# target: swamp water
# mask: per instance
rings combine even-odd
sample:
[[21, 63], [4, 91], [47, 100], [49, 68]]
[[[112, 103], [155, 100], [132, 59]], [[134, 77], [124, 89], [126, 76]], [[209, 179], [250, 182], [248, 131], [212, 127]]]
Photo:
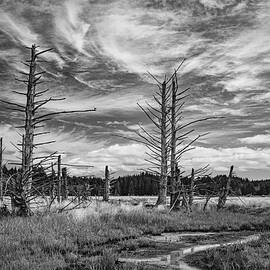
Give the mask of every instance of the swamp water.
[[144, 241], [149, 241], [149, 247], [139, 249], [131, 253], [127, 253], [126, 256], [119, 258], [119, 262], [127, 262], [139, 264], [144, 264], [161, 267], [165, 269], [197, 270], [198, 268], [190, 266], [184, 261], [184, 257], [187, 255], [206, 250], [229, 245], [245, 243], [259, 239], [260, 235], [258, 234], [252, 234], [249, 232], [238, 232], [240, 233], [232, 232], [221, 233], [166, 233], [156, 236], [149, 236], [144, 238]]

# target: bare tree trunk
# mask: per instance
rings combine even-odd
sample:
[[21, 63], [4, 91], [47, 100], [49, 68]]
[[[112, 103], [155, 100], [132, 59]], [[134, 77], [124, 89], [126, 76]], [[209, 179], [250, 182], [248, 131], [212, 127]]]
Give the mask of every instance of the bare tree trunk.
[[230, 169], [229, 175], [227, 180], [225, 188], [221, 191], [218, 202], [217, 206], [217, 210], [219, 210], [225, 206], [228, 194], [229, 194], [231, 181], [232, 180], [233, 166], [231, 166]]
[[179, 197], [176, 191], [176, 176], [176, 139], [177, 141], [176, 134], [176, 117], [175, 113], [176, 105], [176, 96], [177, 92], [175, 82], [173, 79], [172, 86], [172, 95], [171, 114], [171, 161], [170, 159], [171, 165], [171, 187], [170, 204], [170, 208], [173, 208], [175, 205], [175, 200]]
[[12, 183], [12, 187], [11, 206], [13, 214], [20, 216], [27, 216], [31, 214], [29, 198], [30, 190], [27, 190], [29, 171], [24, 170], [25, 168], [25, 162], [26, 158], [25, 157], [26, 153], [25, 148], [25, 137], [23, 134], [22, 138], [22, 142], [21, 144], [22, 148], [21, 152], [22, 156], [22, 171], [17, 173], [16, 177], [13, 178]]
[[105, 169], [105, 177], [104, 181], [103, 196], [103, 201], [109, 201], [110, 185], [110, 179], [108, 166], [106, 166]]
[[67, 176], [67, 168], [65, 167], [63, 168], [62, 169], [62, 176], [63, 188], [63, 192], [62, 199], [65, 200], [68, 198], [68, 191]]
[[213, 195], [209, 194], [206, 196], [205, 204], [204, 202], [203, 212], [205, 212], [207, 208], [207, 206], [212, 196]]
[[21, 152], [22, 164], [21, 163], [22, 167], [22, 173], [25, 172], [25, 135], [22, 135], [22, 142], [21, 146], [22, 146]]
[[173, 210], [178, 210], [180, 209], [181, 197], [181, 176], [180, 171], [177, 165], [177, 161], [175, 167], [175, 189], [174, 200], [172, 206], [170, 206], [170, 209]]
[[59, 204], [61, 201], [61, 155], [58, 156], [57, 167], [57, 200]]
[[190, 183], [189, 196], [189, 200], [188, 202], [190, 210], [191, 210], [192, 204], [193, 204], [194, 194], [194, 169], [192, 168]]
[[55, 199], [55, 172], [53, 166], [53, 162], [51, 165], [51, 169], [50, 184], [50, 199], [51, 201]]
[[26, 193], [29, 193], [31, 189], [32, 183], [33, 147], [34, 135], [34, 110], [35, 106], [34, 102], [36, 82], [35, 74], [36, 70], [36, 47], [34, 44], [31, 49], [31, 57], [29, 67], [28, 85], [27, 90], [27, 96], [26, 94], [27, 100], [25, 110], [25, 130], [24, 147], [23, 151], [25, 151], [24, 155], [23, 168], [23, 175], [25, 183], [23, 188]]
[[28, 201], [27, 195], [24, 191], [23, 179], [23, 175], [20, 173], [19, 172], [13, 182], [13, 191], [12, 208], [12, 213], [18, 216], [29, 216], [31, 212], [29, 200]]
[[3, 139], [1, 136], [0, 141], [0, 207], [4, 206], [3, 205], [3, 169], [2, 165], [3, 161]]
[[159, 187], [158, 198], [156, 204], [157, 205], [165, 205], [166, 207], [167, 186], [167, 179], [168, 163], [168, 159], [167, 138], [167, 130], [166, 125], [167, 119], [166, 94], [166, 82], [164, 81], [162, 85], [162, 97], [161, 104], [162, 102], [161, 111], [161, 167], [160, 178]]
[[32, 184], [33, 155], [34, 127], [34, 114], [35, 102], [34, 104], [36, 81], [35, 75], [36, 69], [36, 47], [34, 44], [31, 48], [31, 58], [28, 65], [29, 69], [27, 84], [27, 90], [26, 97], [27, 99], [25, 109], [25, 122], [24, 127], [25, 133], [22, 137], [22, 173], [18, 174], [18, 176], [15, 182], [16, 186], [13, 191], [14, 193], [12, 205], [14, 206], [14, 213], [17, 215], [25, 216], [30, 214], [30, 209], [29, 198], [31, 190]]
[[15, 177], [11, 179], [11, 197], [10, 195], [11, 203], [11, 212], [14, 213], [15, 213], [15, 195], [16, 185], [16, 181]]
[[190, 212], [190, 208], [188, 198], [188, 193], [185, 186], [183, 182], [182, 183], [181, 187], [182, 197], [182, 206], [185, 207], [188, 213]]

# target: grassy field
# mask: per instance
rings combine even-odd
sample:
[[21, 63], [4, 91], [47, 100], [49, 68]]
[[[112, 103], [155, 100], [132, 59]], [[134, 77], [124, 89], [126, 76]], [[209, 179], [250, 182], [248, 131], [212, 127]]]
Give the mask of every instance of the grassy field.
[[[108, 269], [139, 269], [139, 266], [124, 266], [117, 263], [117, 253], [131, 245], [129, 239], [135, 239], [145, 234], [159, 234], [163, 232], [184, 231], [213, 231], [248, 230], [265, 231], [270, 229], [270, 213], [267, 208], [263, 211], [241, 211], [241, 207], [236, 207], [218, 212], [212, 210], [205, 213], [195, 210], [189, 215], [184, 212], [169, 213], [167, 210], [149, 209], [144, 208], [141, 204], [134, 206], [127, 204], [114, 204], [99, 202], [93, 202], [88, 208], [74, 210], [59, 214], [40, 214], [27, 218], [13, 217], [1, 218], [0, 223], [0, 269]], [[103, 254], [105, 247], [110, 253]], [[139, 244], [134, 240], [135, 247]]]

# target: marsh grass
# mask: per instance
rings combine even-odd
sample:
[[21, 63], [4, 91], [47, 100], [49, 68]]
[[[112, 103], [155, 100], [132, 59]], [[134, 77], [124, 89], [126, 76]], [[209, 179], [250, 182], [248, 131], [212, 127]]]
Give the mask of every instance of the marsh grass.
[[[111, 248], [116, 252], [127, 249], [137, 248], [138, 243], [131, 241], [145, 234], [159, 234], [163, 232], [176, 231], [215, 231], [238, 230], [266, 230], [270, 228], [270, 219], [265, 219], [266, 214], [256, 216], [245, 213], [230, 212], [226, 210], [218, 212], [214, 211], [210, 211], [205, 213], [195, 211], [189, 215], [184, 212], [169, 213], [165, 210], [151, 209], [145, 209], [140, 205], [133, 207], [129, 205], [114, 205], [107, 203], [97, 203], [86, 209], [80, 209], [69, 212], [58, 214], [35, 215], [27, 218], [15, 217], [8, 217], [0, 220], [0, 269], [71, 269], [70, 265], [78, 265], [91, 257], [100, 256], [103, 258], [103, 252], [105, 248]], [[110, 268], [92, 268], [95, 269], [112, 269]]]
[[206, 251], [195, 254], [186, 258], [188, 262], [203, 269], [222, 270], [266, 270], [270, 269], [270, 260], [269, 256], [270, 252], [270, 234], [264, 234], [259, 240], [255, 240], [249, 243], [229, 246]]

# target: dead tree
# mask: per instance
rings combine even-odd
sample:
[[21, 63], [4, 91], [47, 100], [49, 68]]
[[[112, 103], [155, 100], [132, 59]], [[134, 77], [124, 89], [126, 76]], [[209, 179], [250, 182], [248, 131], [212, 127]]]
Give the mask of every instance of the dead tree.
[[105, 166], [105, 176], [104, 180], [103, 195], [103, 201], [109, 201], [110, 187], [110, 176], [108, 166]]
[[160, 171], [160, 177], [159, 188], [158, 199], [156, 203], [158, 205], [166, 205], [167, 188], [168, 168], [168, 141], [167, 143], [168, 135], [168, 114], [167, 101], [169, 97], [168, 94], [166, 81], [165, 80], [162, 84], [161, 89], [161, 112], [160, 133], [160, 142], [161, 142], [160, 146], [161, 150], [160, 155], [161, 162]]
[[65, 167], [63, 168], [62, 169], [62, 200], [67, 200], [68, 196], [68, 189], [67, 174], [67, 168]]
[[52, 162], [51, 165], [51, 175], [49, 176], [50, 178], [50, 188], [49, 186], [50, 192], [49, 190], [50, 196], [50, 201], [52, 202], [55, 198], [55, 175], [54, 166], [53, 168], [54, 164]]
[[[157, 83], [158, 89], [154, 96], [154, 104], [149, 104], [147, 101], [145, 108], [139, 104], [138, 105], [152, 124], [151, 130], [147, 130], [143, 126], [139, 125], [140, 129], [136, 133], [139, 138], [127, 138], [144, 144], [148, 150], [145, 155], [149, 156], [145, 160], [151, 165], [146, 171], [153, 173], [159, 176], [159, 186], [158, 197], [156, 205], [166, 205], [166, 199], [168, 191], [171, 195], [170, 206], [177, 205], [174, 201], [178, 196], [179, 191], [176, 187], [182, 186], [175, 180], [181, 180], [181, 174], [177, 175], [176, 172], [176, 166], [179, 164], [181, 156], [186, 152], [192, 149], [192, 144], [196, 142], [203, 135], [199, 135], [192, 139], [190, 139], [190, 135], [194, 132], [194, 129], [187, 130], [192, 125], [199, 122], [214, 118], [215, 117], [208, 117], [184, 123], [182, 121], [182, 108], [184, 104], [183, 100], [187, 97], [185, 93], [190, 89], [188, 88], [182, 91], [179, 91], [177, 79], [177, 73], [184, 62], [183, 60], [172, 75], [167, 79], [165, 78], [162, 83], [153, 75], [149, 73], [149, 74]], [[170, 184], [168, 190], [168, 177], [170, 174]]]
[[[185, 192], [190, 189], [179, 183], [177, 183], [176, 180], [181, 181], [182, 172], [177, 178], [175, 172], [177, 164], [181, 165], [181, 159], [183, 154], [190, 150], [194, 149], [193, 144], [206, 134], [197, 135], [193, 139], [192, 137], [195, 131], [193, 127], [196, 123], [217, 118], [215, 117], [206, 117], [187, 122], [184, 122], [183, 112], [183, 108], [186, 98], [190, 95], [186, 94], [189, 88], [179, 91], [178, 81], [177, 77], [177, 73], [180, 68], [184, 62], [184, 59], [170, 78], [171, 82], [171, 102], [170, 115], [171, 113], [170, 121], [171, 129], [169, 133], [170, 145], [170, 150], [171, 156], [170, 161], [171, 163], [170, 186], [169, 190], [171, 194], [170, 199], [170, 207], [179, 205], [179, 203], [174, 203], [175, 199], [180, 197], [175, 194], [179, 194], [179, 188], [185, 190], [182, 190], [182, 194], [186, 196]], [[187, 199], [187, 206], [185, 203], [186, 200], [183, 196], [182, 204], [187, 207], [189, 204], [189, 199]]]
[[170, 109], [169, 101], [170, 97], [170, 89], [171, 85], [167, 83], [166, 78], [162, 83], [157, 80], [153, 75], [149, 73], [158, 83], [158, 90], [153, 96], [155, 104], [153, 106], [146, 101], [146, 108], [138, 104], [139, 107], [146, 116], [150, 121], [153, 126], [150, 131], [146, 130], [143, 126], [139, 124], [139, 130], [134, 132], [138, 135], [134, 138], [119, 136], [120, 137], [138, 142], [144, 144], [148, 150], [145, 155], [149, 156], [145, 159], [151, 166], [145, 171], [152, 173], [159, 176], [159, 186], [158, 197], [156, 205], [166, 205], [166, 204], [168, 173], [169, 139], [168, 141], [169, 131], [169, 125], [170, 125], [168, 116]]
[[28, 78], [27, 87], [26, 101], [25, 112], [25, 125], [24, 129], [25, 129], [24, 141], [22, 142], [24, 146], [24, 152], [23, 169], [23, 173], [27, 175], [25, 184], [25, 188], [26, 192], [30, 192], [32, 184], [32, 174], [31, 172], [33, 160], [34, 134], [34, 129], [35, 105], [36, 86], [41, 77], [37, 77], [36, 72], [37, 65], [36, 48], [35, 46], [32, 46], [31, 51], [31, 57], [29, 65], [29, 74], [27, 74]]
[[[175, 185], [173, 186], [172, 186], [171, 190], [170, 207], [170, 211], [173, 210], [179, 210], [181, 201], [181, 192], [182, 192], [181, 188], [182, 180], [181, 182], [181, 177], [180, 168], [179, 170], [177, 163], [175, 166], [174, 178], [175, 176], [175, 181], [171, 182], [171, 185]], [[172, 181], [172, 178], [171, 179]]]
[[190, 180], [189, 195], [189, 201], [188, 199], [189, 208], [191, 209], [193, 203], [194, 195], [194, 184], [195, 172], [193, 168], [192, 169]]
[[228, 194], [229, 194], [231, 182], [232, 180], [233, 169], [233, 165], [232, 167], [231, 165], [229, 175], [226, 182], [226, 186], [224, 187], [223, 188], [220, 193], [217, 206], [217, 210], [219, 210], [225, 206]]
[[189, 214], [190, 212], [190, 208], [188, 195], [188, 191], [186, 187], [183, 182], [182, 180], [181, 183], [181, 187], [182, 201], [182, 205], [186, 210]]
[[212, 194], [210, 193], [209, 192], [206, 196], [205, 202], [203, 208], [203, 212], [205, 212], [207, 208], [207, 206], [209, 202], [212, 197]]
[[38, 63], [40, 62], [39, 57], [45, 53], [53, 49], [42, 50], [44, 51], [38, 51], [36, 45], [32, 45], [30, 48], [30, 59], [24, 63], [30, 71], [20, 73], [26, 78], [16, 80], [27, 85], [27, 92], [12, 91], [15, 93], [26, 97], [26, 104], [24, 105], [4, 100], [0, 100], [4, 104], [9, 105], [8, 109], [24, 114], [23, 120], [24, 124], [18, 127], [23, 129], [22, 143], [18, 144], [22, 146], [22, 157], [22, 172], [19, 180], [21, 188], [17, 189], [17, 193], [21, 191], [21, 194], [16, 194], [22, 199], [22, 209], [28, 209], [24, 214], [23, 211], [18, 211], [23, 215], [28, 215], [30, 207], [29, 203], [35, 195], [33, 194], [38, 191], [32, 189], [33, 175], [33, 167], [44, 166], [50, 161], [55, 158], [55, 153], [41, 157], [34, 157], [33, 152], [34, 149], [41, 145], [47, 145], [56, 141], [48, 141], [36, 143], [34, 139], [39, 136], [50, 133], [46, 131], [36, 132], [39, 129], [44, 127], [46, 122], [52, 119], [54, 116], [62, 114], [68, 114], [94, 111], [97, 109], [79, 110], [70, 111], [48, 112], [44, 106], [51, 102], [64, 100], [66, 98], [52, 98], [54, 97], [44, 98], [44, 95], [50, 90], [48, 89], [37, 91], [37, 86], [44, 82], [42, 79], [42, 75], [47, 72], [43, 71], [38, 71]]
[[177, 189], [177, 180], [179, 180], [180, 173], [177, 177], [176, 174], [176, 165], [177, 167], [176, 160], [176, 111], [176, 106], [177, 92], [175, 80], [174, 81], [173, 79], [172, 84], [171, 113], [171, 161], [170, 159], [171, 172], [170, 181], [171, 179], [170, 186], [171, 184], [170, 204], [170, 208], [172, 208], [179, 195], [176, 191]]
[[61, 201], [61, 189], [62, 185], [61, 181], [62, 183], [61, 178], [61, 155], [58, 156], [57, 165], [57, 200], [59, 204]]
[[[177, 71], [171, 76], [172, 83], [171, 88], [171, 106], [170, 111], [171, 115], [170, 122], [171, 126], [170, 135], [170, 186], [169, 190], [170, 194], [170, 209], [174, 204], [174, 207], [178, 207], [180, 203], [179, 189], [183, 188], [183, 185], [181, 183], [181, 175], [180, 171], [178, 167], [178, 161], [181, 154], [181, 150], [177, 149], [179, 146], [179, 140], [184, 136], [179, 136], [178, 132], [180, 128], [179, 127], [179, 122], [181, 119], [181, 109], [184, 104], [180, 102], [186, 97], [182, 95], [189, 89], [187, 89], [179, 93], [178, 89], [177, 76]], [[178, 69], [181, 67], [184, 62], [184, 59], [179, 66]], [[176, 198], [179, 201], [175, 203]], [[177, 169], [177, 174], [175, 173]]]
[[139, 142], [143, 142], [149, 151], [146, 154], [150, 157], [145, 160], [151, 164], [148, 170], [153, 173], [159, 175], [159, 186], [158, 197], [156, 205], [166, 205], [167, 190], [168, 172], [168, 166], [169, 144], [168, 138], [169, 134], [169, 109], [170, 89], [171, 85], [167, 83], [166, 79], [161, 83], [152, 75], [158, 83], [158, 90], [154, 98], [156, 104], [156, 108], [148, 103], [147, 104], [147, 108], [143, 108], [142, 106], [138, 104], [141, 109], [145, 114], [154, 126], [151, 132], [147, 131], [144, 127], [140, 126], [140, 131], [137, 133], [140, 138]]

